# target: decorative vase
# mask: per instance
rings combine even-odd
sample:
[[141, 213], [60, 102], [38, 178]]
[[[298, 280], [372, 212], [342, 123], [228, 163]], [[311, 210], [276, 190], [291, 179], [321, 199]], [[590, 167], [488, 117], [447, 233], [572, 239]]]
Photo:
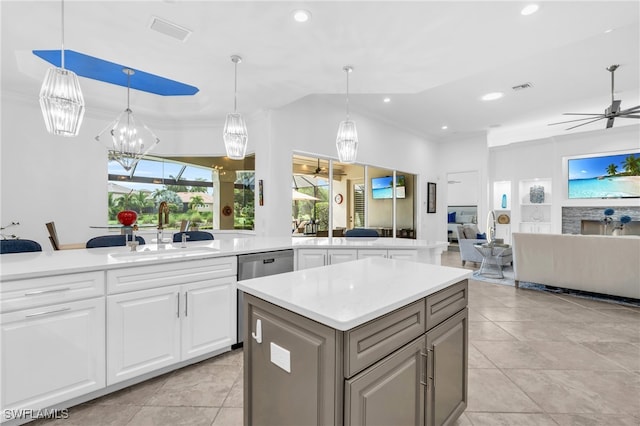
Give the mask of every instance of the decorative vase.
[[120, 211], [117, 215], [117, 218], [118, 222], [124, 226], [130, 226], [134, 224], [136, 222], [137, 218], [137, 214], [135, 211], [129, 210], [122, 210], [124, 211]]
[[540, 185], [535, 185], [530, 188], [530, 202], [533, 203], [543, 203], [544, 201], [544, 187]]
[[501, 208], [506, 209], [507, 205], [507, 198], [506, 194], [504, 194], [502, 195], [501, 204]]

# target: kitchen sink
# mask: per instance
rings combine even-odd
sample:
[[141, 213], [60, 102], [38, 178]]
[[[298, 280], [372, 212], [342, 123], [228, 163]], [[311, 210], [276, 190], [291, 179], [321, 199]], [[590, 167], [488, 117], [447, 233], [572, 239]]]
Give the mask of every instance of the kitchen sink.
[[136, 252], [129, 251], [125, 251], [114, 253], [110, 253], [109, 256], [115, 259], [121, 259], [125, 260], [129, 259], [154, 257], [163, 258], [168, 258], [192, 256], [219, 252], [219, 249], [211, 247], [200, 246], [186, 247], [180, 247], [176, 245], [167, 244], [162, 248], [158, 248], [155, 246], [139, 246]]

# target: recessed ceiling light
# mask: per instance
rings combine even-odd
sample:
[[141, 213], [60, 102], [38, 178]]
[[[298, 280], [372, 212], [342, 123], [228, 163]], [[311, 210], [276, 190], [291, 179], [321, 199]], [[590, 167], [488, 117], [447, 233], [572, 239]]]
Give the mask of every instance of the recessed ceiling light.
[[446, 125], [444, 125], [440, 128], [443, 130], [447, 130], [448, 128], [448, 126]]
[[606, 30], [605, 29], [604, 33], [607, 34], [612, 32], [614, 30], [611, 28]]
[[309, 21], [311, 18], [311, 14], [310, 12], [306, 10], [300, 9], [301, 10], [296, 10], [292, 12], [293, 19], [297, 22], [303, 23]]
[[388, 97], [385, 97], [383, 100], [384, 103], [388, 103], [392, 100]]
[[536, 12], [539, 8], [540, 7], [536, 4], [529, 4], [521, 10], [521, 14], [525, 16], [531, 15], [532, 14]]
[[502, 98], [504, 94], [501, 92], [493, 92], [491, 93], [486, 94], [480, 98], [484, 101], [488, 101], [495, 100]]

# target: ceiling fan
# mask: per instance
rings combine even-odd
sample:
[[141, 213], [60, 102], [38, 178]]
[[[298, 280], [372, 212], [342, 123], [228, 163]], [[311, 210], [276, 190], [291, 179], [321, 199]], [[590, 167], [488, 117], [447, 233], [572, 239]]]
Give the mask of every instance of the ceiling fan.
[[584, 115], [589, 117], [554, 123], [550, 123], [549, 125], [563, 124], [572, 122], [587, 121], [565, 129], [569, 130], [588, 124], [604, 119], [607, 119], [606, 128], [613, 128], [614, 118], [631, 118], [640, 119], [640, 105], [624, 110], [620, 110], [621, 100], [614, 100], [614, 73], [619, 66], [620, 65], [615, 64], [606, 68], [611, 74], [611, 95], [612, 101], [611, 105], [607, 108], [603, 114], [591, 113], [565, 113], [562, 115]]

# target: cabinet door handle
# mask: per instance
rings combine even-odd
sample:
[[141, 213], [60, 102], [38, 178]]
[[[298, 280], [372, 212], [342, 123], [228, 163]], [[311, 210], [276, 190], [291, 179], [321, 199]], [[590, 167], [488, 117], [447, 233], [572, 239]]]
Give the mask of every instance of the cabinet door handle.
[[25, 315], [25, 319], [26, 318], [41, 316], [57, 313], [63, 312], [71, 310], [71, 308], [70, 307], [66, 307], [61, 309], [49, 311], [39, 312], [31, 314]]
[[180, 292], [178, 292], [177, 295], [177, 317], [180, 318]]
[[256, 341], [257, 343], [261, 344], [262, 342], [262, 327], [261, 320], [257, 318], [256, 323], [256, 331], [252, 332], [252, 336]]
[[50, 293], [61, 292], [71, 290], [71, 289], [72, 288], [68, 287], [67, 288], [63, 288], [46, 290], [38, 290], [32, 291], [25, 293], [25, 296], [42, 295], [40, 294]]
[[189, 316], [188, 315], [188, 291], [185, 291], [185, 317]]
[[422, 359], [423, 357], [425, 362], [421, 363], [421, 367], [420, 384], [424, 386], [428, 389], [428, 384], [424, 379], [424, 378], [427, 374], [428, 362], [428, 353], [429, 352], [425, 353], [421, 351], [420, 354]]

